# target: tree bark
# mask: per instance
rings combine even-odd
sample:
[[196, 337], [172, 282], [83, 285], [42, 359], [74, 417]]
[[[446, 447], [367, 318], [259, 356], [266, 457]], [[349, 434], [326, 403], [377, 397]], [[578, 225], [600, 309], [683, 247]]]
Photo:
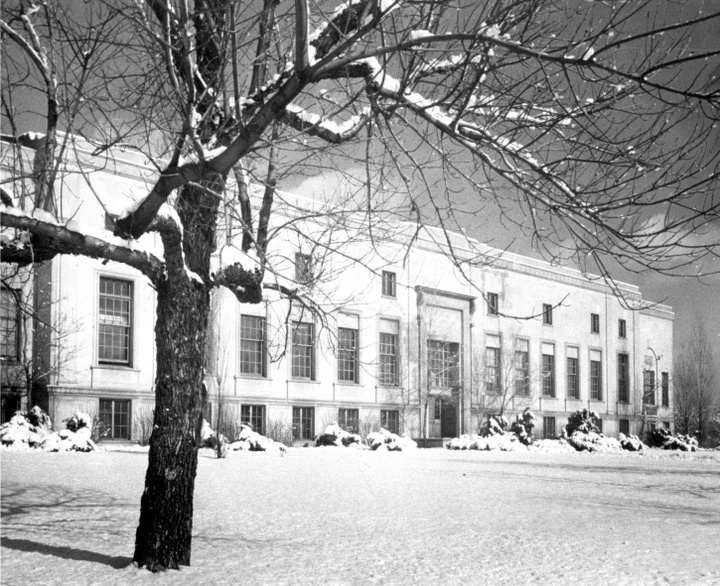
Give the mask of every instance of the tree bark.
[[209, 297], [206, 289], [190, 279], [181, 284], [169, 279], [157, 287], [157, 312], [156, 335], [157, 355], [156, 404], [154, 416], [154, 426], [150, 442], [149, 462], [141, 504], [140, 520], [136, 535], [134, 562], [154, 572], [190, 564], [194, 485], [196, 475], [199, 434], [202, 420], [203, 403], [202, 388], [204, 349], [209, 308]]

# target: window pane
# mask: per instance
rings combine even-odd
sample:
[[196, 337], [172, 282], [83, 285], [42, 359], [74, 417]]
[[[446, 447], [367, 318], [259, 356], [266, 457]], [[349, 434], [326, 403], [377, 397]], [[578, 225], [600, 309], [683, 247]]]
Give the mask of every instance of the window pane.
[[542, 354], [542, 380], [543, 394], [547, 396], [554, 397], [555, 395], [555, 359], [554, 355], [546, 354]]
[[130, 365], [130, 359], [132, 328], [132, 282], [101, 277], [100, 282], [98, 338], [98, 358], [100, 362]]
[[393, 433], [399, 434], [399, 412], [395, 410], [381, 410], [381, 427]]
[[338, 380], [348, 382], [358, 382], [358, 332], [356, 329], [344, 328], [338, 328]]
[[396, 273], [388, 271], [382, 271], [382, 296], [396, 297]]
[[253, 430], [262, 435], [265, 435], [265, 405], [249, 405], [243, 404], [241, 407], [241, 423], [248, 423], [252, 426]]
[[0, 301], [0, 355], [8, 358], [17, 359], [18, 357], [19, 324], [20, 325], [18, 308], [15, 295], [12, 290], [2, 286], [0, 290], [2, 295]]
[[309, 440], [314, 439], [314, 408], [310, 407], [293, 407], [293, 440]]
[[567, 357], [567, 392], [569, 397], [577, 399], [579, 398], [579, 382], [578, 363], [578, 359], [573, 357]]
[[428, 364], [430, 371], [430, 377], [432, 386], [439, 388], [449, 388], [457, 385], [459, 381], [459, 344], [454, 342], [448, 342], [436, 340], [428, 340]]
[[240, 373], [253, 375], [266, 376], [265, 318], [256, 316], [241, 315], [240, 350]]
[[398, 355], [398, 334], [381, 332], [379, 342], [379, 352], [380, 364], [379, 381], [381, 385], [390, 386], [394, 386], [398, 384], [397, 353]]
[[293, 322], [292, 351], [292, 377], [314, 380], [314, 327], [312, 323], [297, 322]]

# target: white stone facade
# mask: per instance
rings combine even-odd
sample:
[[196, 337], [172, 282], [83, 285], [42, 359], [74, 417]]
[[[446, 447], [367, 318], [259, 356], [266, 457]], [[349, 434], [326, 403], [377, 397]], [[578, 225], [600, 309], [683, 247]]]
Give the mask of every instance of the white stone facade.
[[[627, 310], [602, 280], [588, 280], [578, 272], [507, 252], [488, 266], [473, 266], [462, 236], [395, 223], [393, 235], [373, 248], [361, 224], [337, 230], [319, 247], [320, 237], [306, 238], [304, 234], [322, 231], [323, 222], [308, 221], [278, 236], [270, 249], [278, 279], [292, 284], [297, 263], [310, 262], [318, 282], [304, 289], [327, 313], [313, 316], [270, 290], [261, 305], [240, 305], [227, 290], [217, 295], [212, 330], [214, 342], [208, 356], [208, 387], [213, 419], [222, 400], [226, 414], [250, 420], [264, 432], [278, 423], [293, 428], [297, 441], [304, 442], [333, 420], [362, 432], [382, 423], [398, 432], [432, 440], [477, 431], [489, 415], [501, 412], [508, 417], [528, 407], [538, 416], [537, 436], [559, 434], [569, 414], [584, 407], [598, 412], [605, 434], [639, 433], [652, 425], [672, 425], [672, 358], [673, 312], [667, 305]], [[45, 294], [53, 297], [52, 309], [78, 327], [69, 342], [76, 350], [71, 361], [47, 380], [48, 406], [54, 422], [60, 422], [79, 409], [98, 415], [112, 427], [111, 436], [138, 439], [153, 407], [155, 295], [147, 279], [133, 269], [114, 263], [69, 256], [55, 258], [38, 272]], [[93, 166], [87, 177], [77, 171], [64, 177], [62, 214], [104, 235], [105, 212], [116, 214], [148, 189], [143, 179], [153, 171], [129, 153]], [[317, 208], [319, 203], [286, 194], [278, 202], [276, 226], [305, 208]], [[644, 306], [640, 292], [635, 286], [620, 284], [625, 300], [633, 307]], [[159, 249], [159, 240], [148, 234], [139, 243], [148, 249]], [[14, 167], [6, 152], [2, 174], [7, 177]], [[459, 265], [447, 257], [448, 237]], [[230, 249], [219, 246], [218, 264]], [[416, 236], [412, 248], [406, 248], [410, 233]], [[4, 357], [4, 369], [11, 365], [13, 357]]]

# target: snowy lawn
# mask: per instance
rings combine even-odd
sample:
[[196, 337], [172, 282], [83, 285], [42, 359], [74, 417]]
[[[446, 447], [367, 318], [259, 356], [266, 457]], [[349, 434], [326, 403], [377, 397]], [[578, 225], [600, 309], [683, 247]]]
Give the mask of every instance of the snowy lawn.
[[2, 584], [7, 586], [158, 584], [329, 585], [642, 584], [720, 584], [720, 458], [718, 453], [619, 455], [472, 452], [435, 449], [381, 453], [340, 448], [291, 449], [287, 457], [272, 453], [231, 452], [226, 460], [216, 460], [202, 450], [196, 487], [192, 567], [156, 575], [131, 567], [131, 558], [147, 456], [140, 452], [59, 453], [0, 451], [2, 470]]

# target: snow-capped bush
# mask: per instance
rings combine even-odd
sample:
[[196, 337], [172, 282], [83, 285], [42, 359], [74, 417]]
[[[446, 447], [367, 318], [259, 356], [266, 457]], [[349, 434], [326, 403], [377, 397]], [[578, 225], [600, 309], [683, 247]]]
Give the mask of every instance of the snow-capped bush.
[[2, 444], [16, 448], [36, 448], [51, 452], [64, 451], [73, 451], [88, 452], [98, 449], [91, 438], [91, 417], [84, 413], [76, 413], [66, 421], [68, 428], [54, 433], [51, 428], [51, 418], [37, 406], [28, 412], [17, 412], [10, 421], [0, 428], [0, 440]]
[[29, 411], [19, 411], [14, 414], [10, 421], [0, 426], [0, 444], [7, 446], [11, 446], [16, 449], [20, 449], [30, 447], [35, 448], [40, 446], [46, 437], [52, 433], [51, 426], [51, 418], [39, 407], [35, 406]]
[[616, 439], [607, 437], [600, 433], [593, 431], [583, 432], [585, 431], [577, 430], [567, 438], [567, 442], [578, 451], [600, 452], [601, 451], [618, 451], [622, 449], [620, 442]]
[[445, 444], [448, 449], [459, 450], [473, 450], [490, 451], [494, 450], [507, 451], [514, 451], [520, 449], [527, 449], [526, 444], [522, 443], [515, 433], [508, 432], [498, 433], [495, 431], [487, 435], [464, 434], [457, 438], [452, 439]]
[[696, 451], [698, 447], [698, 441], [694, 436], [678, 434], [674, 435], [667, 429], [663, 427], [657, 427], [649, 433], [649, 441], [653, 446], [668, 450]]
[[76, 433], [79, 429], [85, 427], [89, 428], [92, 432], [93, 424], [93, 418], [87, 413], [78, 411], [74, 413], [71, 417], [65, 420], [66, 428]]
[[283, 444], [266, 437], [254, 431], [249, 424], [242, 424], [237, 440], [230, 444], [230, 448], [235, 451], [277, 451], [283, 454], [287, 453], [287, 447]]
[[568, 437], [570, 437], [577, 431], [584, 433], [589, 433], [591, 432], [598, 433], [599, 429], [595, 422], [600, 419], [598, 414], [585, 408], [581, 410], [576, 411], [569, 416], [568, 421], [565, 427], [565, 432]]
[[336, 421], [326, 426], [324, 432], [315, 437], [316, 446], [334, 446], [357, 447], [364, 446], [360, 435], [350, 433], [342, 429]]
[[618, 440], [623, 450], [630, 451], [642, 451], [646, 448], [645, 444], [641, 441], [639, 437], [635, 435], [627, 435], [620, 433], [618, 436]]
[[367, 443], [372, 450], [381, 451], [404, 451], [417, 448], [417, 443], [408, 437], [402, 437], [381, 427], [379, 431], [368, 434], [367, 439]]
[[536, 422], [536, 416], [531, 412], [529, 408], [526, 408], [524, 412], [516, 415], [516, 419], [509, 430], [516, 435], [519, 441], [525, 445], [530, 445], [533, 443], [532, 432]]

